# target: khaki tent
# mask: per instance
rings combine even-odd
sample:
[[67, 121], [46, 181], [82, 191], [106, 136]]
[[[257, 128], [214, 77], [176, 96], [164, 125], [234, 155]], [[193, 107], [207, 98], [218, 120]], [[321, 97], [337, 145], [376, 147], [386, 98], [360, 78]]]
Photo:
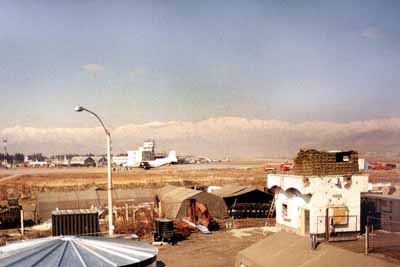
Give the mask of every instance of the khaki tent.
[[311, 250], [309, 237], [308, 238], [285, 232], [278, 232], [251, 246], [239, 252], [235, 261], [235, 267], [268, 267], [276, 266], [295, 267], [299, 266], [308, 267], [342, 267], [346, 266], [359, 267], [395, 267], [397, 265], [366, 255], [349, 251], [324, 243], [319, 245], [316, 250]]
[[[92, 188], [87, 190], [81, 191], [55, 192], [42, 192], [37, 195], [36, 205], [37, 217], [40, 221], [46, 220], [51, 217], [51, 212], [57, 208], [62, 209], [88, 209], [92, 206], [99, 207], [106, 207], [108, 203], [108, 196], [106, 190], [95, 190], [98, 188]], [[141, 188], [139, 189], [135, 189], [113, 190], [113, 205], [118, 206], [126, 203], [127, 202], [133, 204], [138, 204], [146, 202], [154, 202], [155, 198], [155, 190]]]
[[189, 189], [184, 187], [180, 187], [168, 185], [162, 188], [157, 191], [157, 197], [161, 204], [162, 213], [163, 217], [171, 219], [189, 217], [190, 201], [194, 200], [203, 204], [206, 205], [211, 216], [215, 218], [224, 218], [228, 216], [227, 212], [227, 208], [223, 199], [215, 195], [202, 191]]

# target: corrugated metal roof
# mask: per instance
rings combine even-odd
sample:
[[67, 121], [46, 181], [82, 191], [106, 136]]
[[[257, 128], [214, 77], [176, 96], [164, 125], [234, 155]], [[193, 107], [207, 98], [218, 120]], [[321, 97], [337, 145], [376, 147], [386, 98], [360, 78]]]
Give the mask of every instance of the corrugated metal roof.
[[227, 185], [223, 187], [212, 192], [212, 194], [225, 198], [228, 197], [233, 197], [241, 195], [257, 190], [262, 191], [254, 187], [249, 186], [231, 185]]
[[361, 196], [365, 198], [372, 198], [379, 199], [390, 200], [388, 199], [393, 200], [400, 200], [400, 196], [394, 195], [390, 195], [376, 194], [371, 193], [367, 194], [362, 194]]
[[72, 266], [76, 267], [81, 266], [145, 266], [149, 266], [156, 261], [156, 257], [158, 252], [157, 248], [142, 242], [128, 240], [99, 237], [81, 237], [67, 236], [65, 237], [51, 237], [14, 242], [10, 244], [0, 248], [0, 258], [1, 266], [22, 266], [26, 267], [33, 266]]
[[98, 210], [94, 209], [79, 209], [61, 210], [57, 209], [52, 212], [53, 215], [63, 215], [80, 214], [94, 214], [98, 213]]

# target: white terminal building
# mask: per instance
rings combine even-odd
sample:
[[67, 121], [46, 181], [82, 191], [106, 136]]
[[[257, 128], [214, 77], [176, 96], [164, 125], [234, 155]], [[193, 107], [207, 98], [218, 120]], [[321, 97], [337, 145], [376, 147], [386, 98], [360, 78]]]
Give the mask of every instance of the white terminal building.
[[267, 187], [275, 193], [276, 221], [277, 225], [301, 235], [317, 235], [329, 238], [340, 238], [349, 234], [356, 234], [360, 231], [361, 193], [368, 191], [368, 175], [360, 174], [358, 166], [358, 153], [353, 151], [345, 152], [321, 152], [314, 150], [301, 150], [295, 159], [295, 165], [293, 174], [267, 174]]

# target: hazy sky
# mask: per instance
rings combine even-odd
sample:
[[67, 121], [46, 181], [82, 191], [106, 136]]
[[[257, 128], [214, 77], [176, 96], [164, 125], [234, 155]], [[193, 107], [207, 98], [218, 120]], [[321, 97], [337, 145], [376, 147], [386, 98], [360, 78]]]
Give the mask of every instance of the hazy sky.
[[0, 108], [0, 128], [16, 126], [55, 127], [97, 126], [95, 121], [72, 112], [73, 107], [78, 104], [86, 105], [101, 114], [108, 123], [115, 127], [125, 124], [175, 120], [195, 121], [222, 116], [283, 120], [295, 122], [310, 121], [333, 121], [342, 122], [400, 116], [398, 102], [400, 98], [400, 1], [146, 1], [13, 1], [1, 1], [0, 16], [0, 89], [2, 101]]

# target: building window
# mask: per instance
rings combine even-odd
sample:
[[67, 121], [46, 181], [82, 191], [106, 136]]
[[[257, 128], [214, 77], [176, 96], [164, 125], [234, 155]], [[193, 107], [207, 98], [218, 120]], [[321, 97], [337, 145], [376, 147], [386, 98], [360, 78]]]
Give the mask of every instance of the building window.
[[340, 152], [336, 154], [336, 161], [337, 163], [344, 162], [349, 162], [350, 160], [351, 152]]
[[287, 204], [282, 204], [282, 216], [285, 220], [288, 216], [288, 208]]

